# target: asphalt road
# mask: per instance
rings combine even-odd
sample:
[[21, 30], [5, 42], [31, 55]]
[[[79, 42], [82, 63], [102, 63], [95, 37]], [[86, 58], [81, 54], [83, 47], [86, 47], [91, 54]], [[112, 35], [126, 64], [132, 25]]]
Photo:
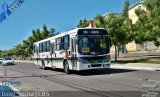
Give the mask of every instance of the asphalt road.
[[[24, 88], [24, 90], [33, 91], [47, 91], [46, 96], [45, 93], [43, 93], [43, 97], [47, 97], [47, 96], [54, 97], [106, 97], [148, 97], [143, 95], [147, 94], [146, 89], [151, 89], [151, 87], [153, 87], [151, 91], [156, 90], [160, 91], [160, 71], [140, 71], [132, 70], [112, 69], [94, 70], [90, 71], [74, 72], [68, 75], [63, 72], [63, 70], [55, 70], [49, 69], [45, 70], [39, 69], [39, 67], [33, 64], [29, 63], [16, 63], [16, 65], [10, 66], [6, 66], [7, 70], [7, 74], [8, 80], [12, 80], [21, 81], [22, 86], [21, 84], [22, 92]], [[157, 97], [160, 97], [160, 95], [157, 95]], [[148, 81], [145, 80], [148, 79]], [[148, 87], [150, 88], [145, 88]]]

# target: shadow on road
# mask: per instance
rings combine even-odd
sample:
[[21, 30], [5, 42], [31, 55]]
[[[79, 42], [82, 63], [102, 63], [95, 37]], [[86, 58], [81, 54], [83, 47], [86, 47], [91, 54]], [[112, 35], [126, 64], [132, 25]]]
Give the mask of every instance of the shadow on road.
[[[133, 70], [119, 69], [115, 69], [107, 68], [109, 69], [104, 69], [90, 70], [76, 71], [71, 71], [70, 75], [74, 75], [87, 76], [102, 75], [106, 75], [120, 73], [122, 73], [133, 72], [137, 70]], [[15, 71], [20, 72], [26, 74], [28, 75], [22, 76], [8, 76], [8, 78], [14, 79], [18, 78], [31, 77], [42, 77], [46, 76], [45, 77], [49, 76], [53, 76], [68, 75], [66, 74], [65, 74], [63, 69], [57, 69], [47, 68], [45, 71], [50, 71], [54, 74], [47, 74], [47, 72], [43, 73], [36, 73], [38, 72], [34, 73], [30, 72], [30, 73], [19, 70], [15, 70]], [[44, 70], [41, 69], [39, 72], [44, 71]], [[36, 69], [39, 67], [35, 67]], [[54, 72], [58, 72], [56, 73], [54, 73]]]
[[[90, 70], [76, 71], [72, 71], [71, 70], [70, 75], [75, 75], [73, 74], [84, 76], [88, 76], [101, 75], [109, 74], [122, 73], [133, 72], [138, 70], [134, 70], [120, 69], [114, 69], [108, 68], [110, 69], [104, 69]], [[59, 74], [61, 75], [65, 75], [65, 74], [64, 71], [63, 69], [57, 69], [53, 70], [52, 68], [47, 68], [47, 70], [55, 71], [56, 72], [60, 72], [64, 73], [64, 74]]]
[[101, 75], [109, 74], [122, 73], [133, 72], [137, 70], [131, 70], [117, 69], [100, 69], [98, 70], [94, 70], [80, 71], [76, 73], [79, 75], [84, 76], [88, 76]]

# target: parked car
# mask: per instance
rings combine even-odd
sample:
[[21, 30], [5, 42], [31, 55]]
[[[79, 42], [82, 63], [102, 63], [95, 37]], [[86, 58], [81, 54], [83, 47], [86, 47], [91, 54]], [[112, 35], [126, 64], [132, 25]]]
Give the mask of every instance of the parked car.
[[12, 58], [8, 57], [4, 58], [3, 59], [2, 64], [5, 65], [14, 65], [14, 60]]
[[4, 58], [0, 58], [0, 65], [2, 63], [3, 59]]

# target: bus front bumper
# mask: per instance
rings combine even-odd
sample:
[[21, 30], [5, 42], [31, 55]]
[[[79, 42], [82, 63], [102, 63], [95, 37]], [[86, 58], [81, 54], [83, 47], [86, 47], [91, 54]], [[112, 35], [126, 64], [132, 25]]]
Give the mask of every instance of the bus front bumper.
[[109, 61], [108, 63], [104, 63], [90, 64], [79, 64], [79, 65], [77, 69], [78, 69], [78, 71], [84, 70], [97, 69], [110, 68], [110, 64], [111, 64]]

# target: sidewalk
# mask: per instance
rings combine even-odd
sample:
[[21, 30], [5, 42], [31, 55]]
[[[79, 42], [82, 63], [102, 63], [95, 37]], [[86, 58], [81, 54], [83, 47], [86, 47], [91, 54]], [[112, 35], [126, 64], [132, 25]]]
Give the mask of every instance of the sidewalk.
[[115, 63], [111, 64], [111, 68], [120, 69], [125, 69], [138, 70], [146, 70], [159, 71], [160, 69], [160, 64], [156, 64], [144, 63], [128, 63], [124, 64]]

